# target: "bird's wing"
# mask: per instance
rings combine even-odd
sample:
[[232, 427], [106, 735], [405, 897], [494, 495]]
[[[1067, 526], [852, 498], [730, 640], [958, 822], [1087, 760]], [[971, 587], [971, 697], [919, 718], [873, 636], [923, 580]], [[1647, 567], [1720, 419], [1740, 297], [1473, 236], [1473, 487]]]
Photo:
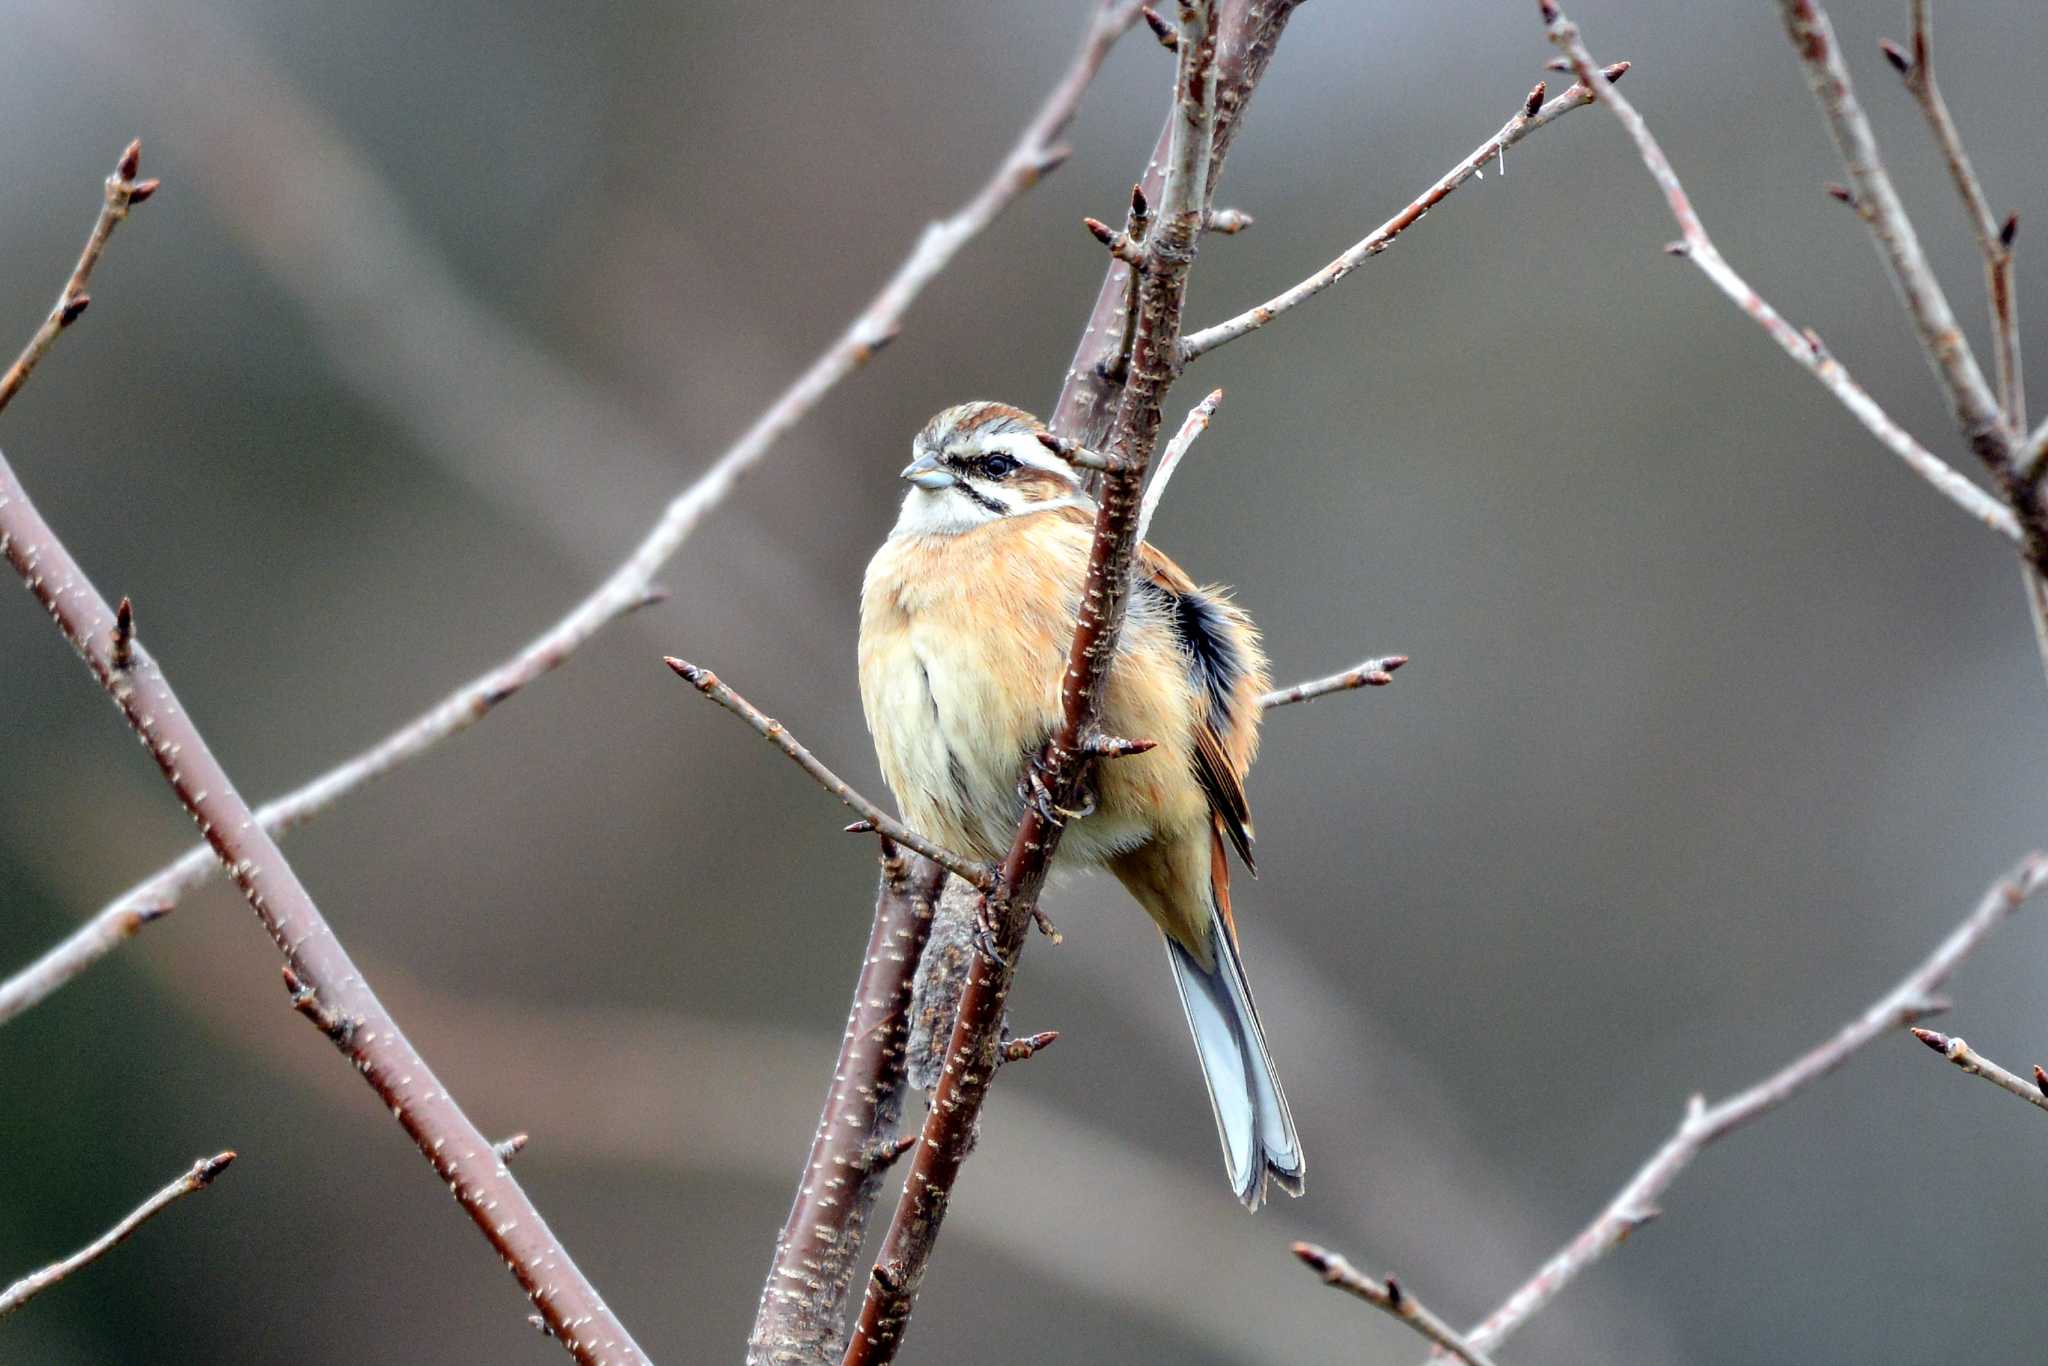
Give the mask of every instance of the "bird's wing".
[[1262, 671], [1250, 623], [1219, 594], [1200, 588], [1164, 554], [1146, 543], [1140, 550], [1144, 589], [1161, 598], [1203, 708], [1194, 728], [1192, 765], [1223, 831], [1255, 877], [1253, 821], [1243, 781], [1256, 740], [1256, 675]]

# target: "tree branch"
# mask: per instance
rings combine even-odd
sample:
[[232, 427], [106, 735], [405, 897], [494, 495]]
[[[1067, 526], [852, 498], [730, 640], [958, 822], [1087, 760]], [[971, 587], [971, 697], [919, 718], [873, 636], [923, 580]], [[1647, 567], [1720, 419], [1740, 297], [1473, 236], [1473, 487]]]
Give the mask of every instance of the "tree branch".
[[[1599, 96], [1627, 130], [1683, 234], [1683, 242], [1666, 249], [1691, 261], [1792, 359], [1810, 372], [1875, 436], [1913, 471], [1976, 520], [2026, 548], [2028, 539], [2015, 513], [1923, 446], [1893, 420], [1812, 334], [1795, 329], [1725, 261], [1705, 230], [1683, 186], [1643, 117], [1619, 91], [1609, 86]], [[1567, 54], [1583, 85], [1598, 69], [1576, 26], [1553, 6], [1546, 7], [1549, 38]]]
[[1491, 1359], [1456, 1332], [1452, 1327], [1408, 1293], [1392, 1275], [1382, 1284], [1363, 1274], [1341, 1255], [1311, 1243], [1295, 1242], [1290, 1251], [1328, 1284], [1378, 1307], [1451, 1356], [1471, 1366], [1493, 1366]]
[[[1506, 124], [1403, 210], [1317, 272], [1268, 301], [1230, 319], [1190, 334], [1182, 344], [1183, 360], [1190, 361], [1266, 325], [1340, 281], [1366, 261], [1390, 248], [1398, 237], [1470, 178], [1482, 178], [1487, 164], [1499, 160], [1504, 173], [1504, 153], [1537, 130], [1565, 114], [1593, 102], [1592, 90], [1582, 82], [1546, 104], [1541, 102], [1545, 86], [1540, 83]], [[1602, 83], [1617, 81], [1629, 68], [1629, 62], [1618, 62], [1605, 69]]]
[[1932, 64], [1930, 7], [1927, 0], [1912, 0], [1912, 56], [1903, 74], [1907, 87], [1922, 108], [1960, 196], [1984, 259], [2001, 408], [2014, 435], [2025, 430], [2026, 415], [2020, 351], [2011, 231], [2015, 219], [2002, 226], [1992, 210], [1937, 83]]
[[[105, 600], [34, 506], [4, 457], [0, 455], [0, 551], [118, 707], [285, 957], [288, 978], [304, 984], [300, 1007], [332, 1023], [327, 1032], [396, 1117], [519, 1280], [554, 1336], [580, 1360], [591, 1363], [644, 1361], [637, 1345], [570, 1259], [484, 1136], [474, 1127], [380, 1003], [276, 845], [239, 794], [128, 620]], [[134, 148], [119, 168], [123, 179], [133, 178]]]
[[1841, 1066], [1874, 1040], [1947, 1006], [1937, 994], [1960, 964], [1996, 929], [2048, 883], [2048, 856], [2034, 851], [1987, 891], [1977, 907], [1935, 950], [1894, 987], [1831, 1037], [1749, 1088], [1710, 1106], [1702, 1096], [1694, 1096], [1678, 1129], [1594, 1220], [1465, 1337], [1481, 1350], [1494, 1350], [1518, 1327], [1557, 1296], [1578, 1275], [1620, 1245], [1629, 1234], [1658, 1215], [1657, 1199], [1705, 1148], [1774, 1109]]
[[932, 863], [897, 853], [885, 840], [874, 921], [833, 1075], [796, 1197], [779, 1238], [748, 1346], [748, 1366], [799, 1366], [836, 1361], [846, 1342], [844, 1308], [870, 1215], [890, 1163], [905, 1150], [894, 1137], [903, 1102], [912, 987], [946, 871]]
[[[1121, 401], [1134, 302], [1130, 267], [1112, 258], [1068, 370], [1048, 425], [1056, 432], [1086, 449], [1104, 446]], [[1218, 94], [1215, 108], [1213, 146], [1208, 162], [1209, 192], [1213, 189], [1250, 102], [1298, 0], [1220, 0], [1215, 28], [1221, 36], [1216, 54]], [[1158, 203], [1175, 119], [1170, 113], [1136, 189], [1147, 203]]]
[[[1099, 722], [1102, 688], [1116, 649], [1130, 587], [1143, 479], [1162, 424], [1161, 400], [1179, 372], [1181, 311], [1208, 204], [1218, 101], [1218, 53], [1249, 36], [1218, 22], [1216, 0], [1184, 0], [1180, 7], [1176, 74], [1164, 173], [1144, 241], [1145, 263], [1139, 270], [1128, 372], [1110, 446], [1127, 468], [1106, 474], [1062, 692], [1061, 721], [1040, 762], [1053, 808], [1074, 809], [1091, 756], [1083, 742]], [[993, 949], [972, 959], [939, 1084], [933, 1093], [916, 1155], [874, 1268], [843, 1366], [884, 1366], [900, 1347], [959, 1172], [972, 1146], [977, 1121], [996, 1067], [1005, 1002], [1062, 829], [1028, 802], [995, 890], [982, 898], [982, 921], [989, 929]]]
[[1963, 1038], [1948, 1036], [1937, 1031], [1916, 1027], [1910, 1030], [1915, 1037], [1968, 1074], [1978, 1076], [2041, 1109], [2048, 1110], [2048, 1072], [2036, 1065], [2036, 1081], [2029, 1082], [1973, 1050]]
[[1257, 701], [1262, 711], [1311, 700], [1334, 693], [1366, 687], [1384, 686], [1392, 682], [1392, 673], [1409, 662], [1408, 656], [1394, 655], [1367, 660], [1349, 670], [1265, 693]]
[[[608, 624], [662, 597], [653, 579], [743, 475], [838, 384], [861, 368], [896, 335], [911, 304], [956, 255], [1020, 196], [1062, 163], [1069, 151], [1058, 142], [1113, 43], [1137, 21], [1136, 4], [1105, 3], [1092, 18], [1075, 58], [987, 181], [952, 216], [929, 224], [912, 251], [837, 341], [827, 348], [705, 472], [680, 492], [625, 560], [598, 586], [532, 642], [368, 748], [257, 811], [266, 832], [279, 836], [319, 815], [346, 795], [402, 766], [479, 721], [500, 703], [562, 663]], [[27, 1009], [217, 876], [220, 868], [209, 849], [200, 844], [122, 894], [36, 964], [0, 986], [0, 1024]]]
[[0, 409], [4, 409], [25, 384], [31, 372], [52, 349], [59, 335], [82, 315], [91, 301], [87, 289], [91, 276], [115, 228], [126, 219], [131, 206], [145, 201], [160, 187], [157, 180], [136, 181], [142, 144], [132, 140], [105, 183], [103, 204], [73, 270], [41, 326], [0, 379]]
[[666, 657], [664, 662], [699, 691], [747, 723], [888, 840], [911, 849], [984, 891], [993, 884], [990, 868], [944, 848], [894, 819], [830, 770], [783, 726], [719, 680], [715, 674], [676, 657]]
[[137, 1231], [141, 1226], [184, 1197], [205, 1188], [235, 1160], [236, 1153], [230, 1150], [197, 1161], [191, 1169], [164, 1187], [82, 1250], [20, 1279], [0, 1293], [0, 1318], [14, 1312], [36, 1295], [105, 1255]]

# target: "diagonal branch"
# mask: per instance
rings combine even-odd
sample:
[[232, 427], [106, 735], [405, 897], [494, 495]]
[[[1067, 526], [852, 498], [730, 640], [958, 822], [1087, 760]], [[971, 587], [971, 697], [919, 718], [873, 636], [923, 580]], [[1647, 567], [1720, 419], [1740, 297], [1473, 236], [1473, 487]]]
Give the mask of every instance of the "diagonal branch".
[[[0, 551], [115, 703], [286, 959], [286, 978], [300, 1009], [318, 1021], [405, 1129], [528, 1293], [549, 1331], [585, 1363], [625, 1363], [645, 1360], [631, 1337], [569, 1257], [483, 1134], [475, 1128], [381, 1004], [267, 831], [239, 794], [151, 655], [135, 637], [132, 610], [118, 611], [104, 599], [33, 504], [4, 457], [0, 455]], [[132, 182], [137, 157], [132, 146], [117, 174]]]
[[[1135, 3], [1108, 3], [1094, 14], [1076, 56], [990, 177], [956, 213], [928, 225], [913, 250], [852, 323], [703, 474], [681, 491], [617, 569], [543, 633], [512, 656], [467, 683], [377, 743], [257, 811], [263, 829], [276, 836], [314, 818], [358, 788], [393, 771], [474, 724], [513, 694], [559, 665], [612, 622], [660, 597], [653, 580], [703, 520], [786, 433], [896, 335], [908, 310], [927, 285], [1014, 201], [1063, 162], [1068, 150], [1059, 142], [1111, 46], [1138, 18]], [[219, 875], [211, 850], [200, 844], [124, 893], [40, 961], [0, 986], [0, 1024], [28, 1008]]]
[[142, 144], [136, 139], [125, 149], [114, 171], [105, 182], [103, 203], [76, 264], [45, 319], [13, 363], [0, 378], [0, 409], [4, 409], [26, 382], [31, 372], [54, 346], [58, 336], [82, 315], [91, 301], [87, 289], [92, 274], [115, 228], [125, 220], [131, 207], [147, 200], [160, 187], [157, 180], [136, 181]]
[[[1583, 81], [1547, 103], [1541, 102], [1546, 87], [1540, 82], [1531, 92], [1523, 107], [1497, 132], [1396, 215], [1318, 271], [1273, 298], [1230, 319], [1190, 334], [1182, 343], [1183, 359], [1190, 361], [1266, 325], [1340, 281], [1366, 261], [1390, 248], [1400, 235], [1469, 179], [1482, 177], [1487, 164], [1499, 161], [1504, 171], [1504, 152], [1556, 119], [1594, 101], [1592, 91]], [[1626, 61], [1605, 68], [1604, 83], [1616, 82], [1631, 66]]]
[[1410, 1294], [1392, 1275], [1381, 1283], [1362, 1273], [1341, 1255], [1313, 1244], [1297, 1241], [1290, 1250], [1326, 1283], [1379, 1308], [1431, 1342], [1439, 1351], [1471, 1366], [1495, 1366], [1491, 1359]]
[[2034, 851], [1987, 891], [1975, 909], [1938, 947], [1883, 996], [1829, 1038], [1749, 1088], [1712, 1105], [1694, 1095], [1678, 1129], [1594, 1220], [1465, 1337], [1476, 1348], [1491, 1351], [1559, 1294], [1578, 1275], [1619, 1246], [1630, 1233], [1659, 1215], [1658, 1198], [1705, 1148], [1773, 1110], [1839, 1067], [1872, 1042], [1947, 1006], [1938, 993], [1960, 964], [2022, 905], [2048, 885], [2048, 856]]
[[[1914, 472], [1977, 521], [2025, 547], [2028, 539], [2016, 514], [1926, 448], [1894, 421], [1810, 332], [1796, 329], [1726, 262], [1704, 228], [1680, 180], [1642, 116], [1619, 91], [1610, 87], [1599, 96], [1628, 132], [1684, 236], [1671, 250], [1689, 260], [1765, 331], [1781, 350], [1816, 377], [1861, 423]], [[1574, 24], [1551, 6], [1546, 7], [1550, 40], [1565, 51], [1584, 84], [1599, 69]]]
[[1349, 670], [1265, 693], [1257, 701], [1262, 711], [1313, 700], [1334, 693], [1391, 684], [1393, 673], [1410, 661], [1407, 656], [1395, 655], [1367, 660]]
[[761, 711], [717, 678], [712, 672], [675, 657], [666, 657], [664, 663], [699, 691], [746, 722], [832, 794], [855, 811], [884, 838], [912, 850], [984, 891], [994, 884], [989, 867], [959, 855], [930, 840], [888, 815], [886, 811], [858, 792], [815, 757], [786, 727]]
[[141, 1226], [184, 1197], [204, 1189], [236, 1159], [236, 1152], [229, 1150], [195, 1162], [191, 1169], [158, 1191], [85, 1248], [20, 1279], [0, 1293], [0, 1318], [14, 1312], [36, 1295], [102, 1257], [137, 1231]]
[[1968, 1074], [1978, 1076], [2041, 1109], [2048, 1110], [2048, 1072], [2036, 1065], [2034, 1082], [2025, 1080], [1972, 1049], [1963, 1038], [1949, 1036], [1933, 1030], [1915, 1027], [1911, 1031], [1914, 1036]]

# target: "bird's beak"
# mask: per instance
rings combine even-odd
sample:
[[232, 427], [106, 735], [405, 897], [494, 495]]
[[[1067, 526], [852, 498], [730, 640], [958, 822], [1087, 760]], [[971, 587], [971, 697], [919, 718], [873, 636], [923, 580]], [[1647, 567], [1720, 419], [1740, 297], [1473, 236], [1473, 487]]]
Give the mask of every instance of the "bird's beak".
[[923, 490], [936, 491], [949, 487], [957, 482], [954, 475], [942, 467], [934, 455], [925, 455], [914, 461], [900, 472], [900, 478]]

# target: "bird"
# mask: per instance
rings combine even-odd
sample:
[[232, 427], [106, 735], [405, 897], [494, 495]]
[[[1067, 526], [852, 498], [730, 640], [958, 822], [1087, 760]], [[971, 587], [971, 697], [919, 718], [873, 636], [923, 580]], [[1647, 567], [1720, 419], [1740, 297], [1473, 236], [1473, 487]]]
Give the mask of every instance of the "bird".
[[[893, 528], [867, 567], [862, 587], [858, 660], [863, 709], [885, 780], [908, 824], [950, 848], [994, 864], [1007, 853], [1031, 792], [1029, 766], [1061, 721], [1063, 682], [1097, 511], [1076, 470], [1039, 440], [1048, 429], [1024, 409], [978, 400], [946, 408], [919, 430], [900, 478], [910, 485]], [[1063, 826], [1055, 871], [1107, 867], [1161, 931], [1214, 1112], [1230, 1185], [1248, 1210], [1260, 1208], [1270, 1183], [1299, 1196], [1306, 1165], [1244, 970], [1232, 910], [1227, 845], [1255, 877], [1253, 825], [1243, 781], [1258, 747], [1259, 697], [1270, 681], [1257, 630], [1223, 588], [1199, 586], [1165, 553], [1139, 545], [1126, 617], [1103, 692], [1102, 732], [1156, 742], [1151, 750], [1099, 764], [1082, 811], [1053, 813]]]

